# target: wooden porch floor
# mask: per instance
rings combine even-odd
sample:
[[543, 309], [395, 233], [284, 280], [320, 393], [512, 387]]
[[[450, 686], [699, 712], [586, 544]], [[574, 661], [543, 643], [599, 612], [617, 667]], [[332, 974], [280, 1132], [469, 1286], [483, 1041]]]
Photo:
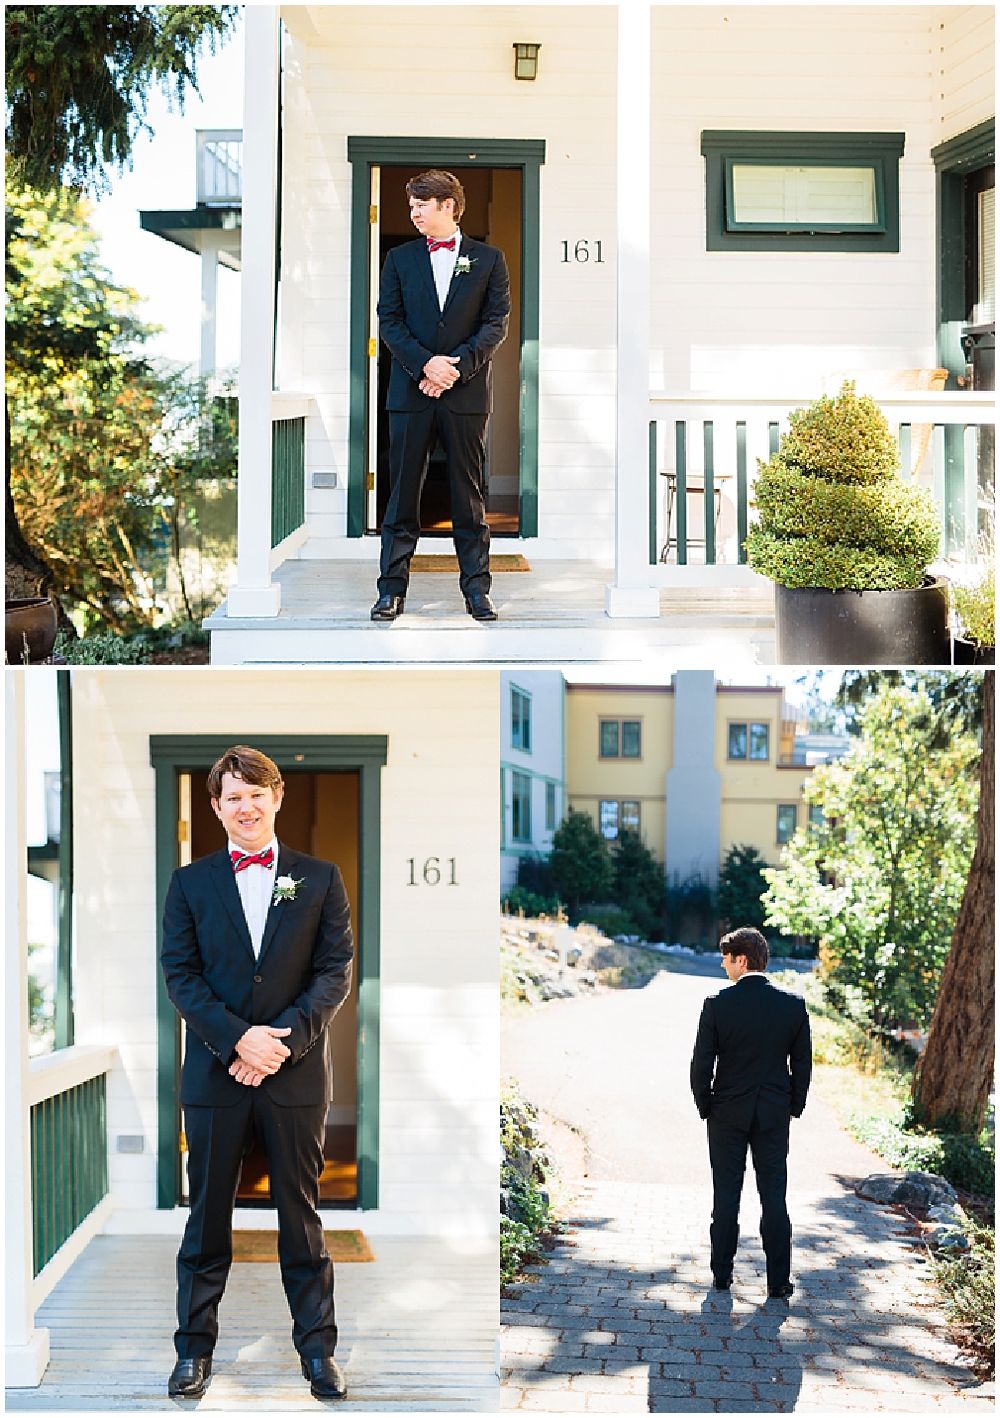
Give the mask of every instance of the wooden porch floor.
[[[173, 1362], [175, 1237], [100, 1236], [93, 1240], [37, 1313], [36, 1324], [50, 1331], [51, 1362], [39, 1389], [7, 1389], [7, 1410], [133, 1411], [160, 1410], [318, 1412], [327, 1407], [310, 1396], [291, 1343], [291, 1323], [276, 1264], [234, 1264], [220, 1314], [220, 1335], [211, 1382], [203, 1399], [192, 1403], [169, 1400], [165, 1387]], [[477, 1254], [464, 1254], [450, 1241], [373, 1237], [374, 1263], [339, 1265], [336, 1269], [337, 1316], [341, 1334], [336, 1357], [348, 1375], [349, 1395], [337, 1411], [496, 1411], [500, 1405], [494, 1351], [500, 1321], [496, 1251], [481, 1245]]]
[[413, 574], [403, 616], [391, 625], [375, 625], [368, 618], [376, 594], [377, 563], [368, 560], [286, 561], [274, 574], [281, 587], [281, 612], [273, 619], [227, 619], [224, 606], [204, 623], [212, 633], [212, 663], [279, 662], [508, 662], [644, 664], [654, 655], [671, 668], [766, 665], [775, 663], [773, 593], [769, 585], [661, 588], [659, 619], [609, 619], [605, 613], [605, 587], [614, 577], [610, 568], [592, 562], [531, 561], [531, 571], [495, 573], [492, 594], [500, 616], [498, 624], [478, 625], [466, 614], [456, 575], [438, 572]]

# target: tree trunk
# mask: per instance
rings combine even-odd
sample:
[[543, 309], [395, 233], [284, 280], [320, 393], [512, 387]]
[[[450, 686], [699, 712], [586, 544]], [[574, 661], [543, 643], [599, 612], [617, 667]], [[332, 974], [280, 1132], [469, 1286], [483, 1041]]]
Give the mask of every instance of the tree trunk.
[[984, 673], [982, 751], [976, 847], [955, 926], [952, 941], [932, 1019], [928, 1042], [914, 1074], [913, 1097], [919, 1121], [931, 1126], [947, 1126], [963, 1132], [977, 1133], [983, 1125], [993, 1071], [995, 995], [994, 918], [995, 806], [995, 671]]
[[5, 399], [5, 598], [9, 600], [46, 595], [55, 577], [46, 563], [29, 545], [22, 534], [11, 492], [11, 463], [10, 412]]

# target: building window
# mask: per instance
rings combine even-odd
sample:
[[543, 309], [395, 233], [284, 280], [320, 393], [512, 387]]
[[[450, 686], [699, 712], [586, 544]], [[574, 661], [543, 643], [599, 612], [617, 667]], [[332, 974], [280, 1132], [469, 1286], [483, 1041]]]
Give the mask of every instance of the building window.
[[518, 688], [511, 686], [511, 747], [527, 753], [531, 753], [531, 696]]
[[505, 770], [501, 766], [500, 773], [500, 818], [501, 840], [501, 848], [505, 850], [507, 843], [506, 818], [506, 777]]
[[641, 829], [641, 813], [639, 801], [621, 801], [620, 808], [620, 825], [622, 831], [629, 831], [639, 835]]
[[788, 843], [795, 834], [797, 823], [797, 806], [793, 804], [783, 804], [777, 806], [777, 844], [782, 845]]
[[808, 811], [808, 824], [811, 829], [819, 830], [824, 826], [825, 818], [824, 812], [822, 807], [818, 805], [810, 805]]
[[600, 720], [600, 758], [624, 758], [639, 759], [642, 755], [641, 732], [641, 720]]
[[899, 161], [904, 149], [904, 133], [808, 133], [710, 130], [702, 132], [701, 151], [706, 160], [707, 250], [899, 251]]
[[532, 842], [531, 823], [531, 792], [532, 780], [529, 774], [511, 771], [512, 797], [512, 838], [515, 842], [528, 843]]
[[556, 784], [552, 782], [545, 782], [545, 826], [547, 831], [554, 831], [556, 827]]
[[600, 800], [600, 832], [608, 841], [617, 839], [619, 832], [619, 805], [617, 801]]
[[728, 730], [728, 759], [763, 761], [767, 761], [769, 757], [769, 723], [751, 722], [749, 723], [730, 723]]

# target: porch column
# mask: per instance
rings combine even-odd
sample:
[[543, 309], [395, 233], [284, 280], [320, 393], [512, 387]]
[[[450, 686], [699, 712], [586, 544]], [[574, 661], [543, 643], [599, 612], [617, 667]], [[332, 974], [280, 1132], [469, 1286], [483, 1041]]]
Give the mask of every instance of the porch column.
[[244, 117], [243, 121], [241, 335], [239, 394], [237, 581], [229, 590], [226, 610], [229, 617], [273, 617], [279, 612], [281, 587], [271, 584], [271, 408], [275, 286], [275, 223], [277, 194], [277, 136], [279, 68], [279, 9], [272, 5], [247, 5], [245, 11]]
[[220, 232], [214, 229], [201, 231], [201, 327], [199, 373], [203, 376], [213, 375], [216, 370], [217, 358], [218, 255]]
[[650, 107], [651, 30], [649, 0], [620, 0], [618, 7], [617, 122], [617, 312], [615, 585], [606, 587], [606, 613], [612, 617], [658, 617], [660, 593], [650, 584], [648, 512], [650, 180]]
[[49, 1332], [34, 1327], [33, 1270], [29, 1082], [26, 887], [27, 865], [24, 672], [14, 670], [6, 673], [6, 892], [5, 1013], [6, 1125], [5, 1141], [6, 1383], [12, 1387], [38, 1387], [49, 1361]]

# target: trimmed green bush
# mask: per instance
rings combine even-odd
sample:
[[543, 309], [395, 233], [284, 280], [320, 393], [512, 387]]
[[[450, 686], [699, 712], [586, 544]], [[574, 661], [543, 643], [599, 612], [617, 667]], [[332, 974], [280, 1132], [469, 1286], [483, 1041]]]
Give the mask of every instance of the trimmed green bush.
[[995, 646], [996, 635], [995, 576], [995, 563], [991, 556], [980, 579], [969, 585], [953, 584], [950, 589], [954, 606], [965, 638], [980, 647]]
[[906, 589], [918, 587], [938, 552], [940, 537], [935, 504], [928, 491], [898, 481], [898, 447], [880, 410], [869, 396], [857, 396], [852, 383], [845, 383], [837, 397], [825, 397], [791, 414], [789, 432], [782, 437], [779, 449], [767, 464], [760, 463], [755, 493], [761, 521], [747, 534], [746, 547], [749, 562], [758, 572], [785, 586], [836, 589]]

